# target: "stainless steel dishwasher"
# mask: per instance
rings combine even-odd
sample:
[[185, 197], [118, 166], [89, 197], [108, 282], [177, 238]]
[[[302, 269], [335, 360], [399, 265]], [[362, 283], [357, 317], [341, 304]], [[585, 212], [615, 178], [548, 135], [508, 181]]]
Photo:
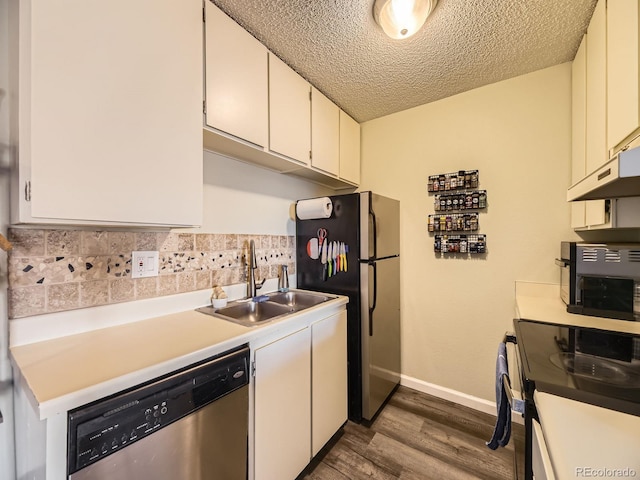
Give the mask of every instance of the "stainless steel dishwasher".
[[68, 473], [71, 480], [101, 479], [136, 480], [146, 479], [163, 480], [247, 479], [248, 421], [248, 374], [249, 348], [244, 346], [240, 349], [229, 352], [123, 392], [68, 412]]

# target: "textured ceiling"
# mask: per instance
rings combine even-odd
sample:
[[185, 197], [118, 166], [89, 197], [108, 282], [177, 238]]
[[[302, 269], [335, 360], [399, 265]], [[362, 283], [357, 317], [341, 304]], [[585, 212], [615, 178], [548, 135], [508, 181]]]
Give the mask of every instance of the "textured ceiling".
[[385, 35], [372, 18], [373, 0], [212, 0], [222, 9], [284, 61], [359, 122], [366, 121], [450, 96], [485, 85], [572, 60], [595, 7], [596, 0], [440, 0], [421, 31], [406, 40], [392, 40]]

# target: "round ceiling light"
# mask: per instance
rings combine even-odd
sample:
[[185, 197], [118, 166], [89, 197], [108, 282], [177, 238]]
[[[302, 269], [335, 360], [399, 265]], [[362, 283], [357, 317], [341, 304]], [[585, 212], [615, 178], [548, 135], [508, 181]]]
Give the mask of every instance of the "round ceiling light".
[[427, 18], [436, 6], [437, 0], [374, 0], [374, 18], [388, 36], [395, 39], [402, 39], [410, 37], [418, 31], [425, 22]]

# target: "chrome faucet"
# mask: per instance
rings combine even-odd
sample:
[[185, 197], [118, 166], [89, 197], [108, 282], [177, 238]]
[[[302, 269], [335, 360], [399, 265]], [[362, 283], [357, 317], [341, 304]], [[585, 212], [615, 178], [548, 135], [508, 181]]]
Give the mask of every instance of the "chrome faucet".
[[255, 271], [257, 268], [255, 252], [255, 245], [254, 240], [250, 240], [249, 247], [248, 269], [247, 284], [247, 295], [250, 299], [255, 297], [257, 290], [263, 286], [265, 279], [263, 279], [256, 283], [256, 276]]

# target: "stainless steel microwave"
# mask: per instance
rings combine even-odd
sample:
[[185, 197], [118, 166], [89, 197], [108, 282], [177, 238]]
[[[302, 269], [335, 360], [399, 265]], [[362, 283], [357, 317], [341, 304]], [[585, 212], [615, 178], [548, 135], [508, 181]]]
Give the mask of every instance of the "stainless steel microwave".
[[569, 242], [561, 242], [561, 258], [555, 260], [561, 268], [560, 278], [561, 288], [561, 297], [567, 306], [567, 311], [572, 313], [627, 320], [640, 320], [640, 244], [596, 244]]

